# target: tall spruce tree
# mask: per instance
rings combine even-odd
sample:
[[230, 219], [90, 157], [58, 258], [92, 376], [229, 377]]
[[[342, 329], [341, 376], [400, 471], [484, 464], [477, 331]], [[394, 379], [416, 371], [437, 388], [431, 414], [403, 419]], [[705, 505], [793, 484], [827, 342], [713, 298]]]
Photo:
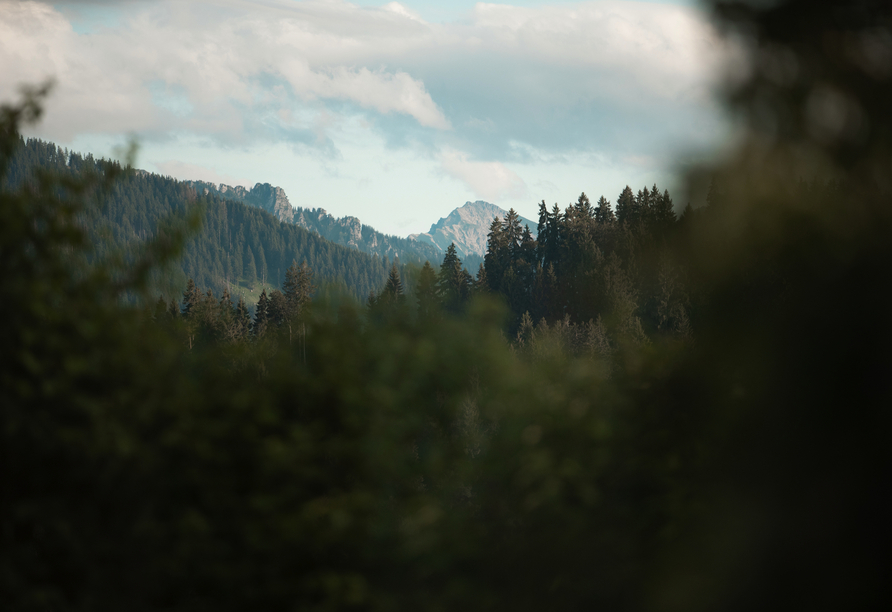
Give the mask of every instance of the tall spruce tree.
[[628, 184], [619, 195], [616, 202], [616, 217], [618, 222], [623, 225], [628, 225], [638, 221], [638, 210], [635, 196]]
[[495, 216], [490, 224], [487, 241], [487, 248], [484, 258], [484, 265], [486, 272], [486, 277], [490, 291], [495, 292], [499, 290], [502, 278], [510, 262], [510, 251], [502, 220]]
[[609, 201], [603, 196], [601, 196], [598, 201], [594, 213], [595, 219], [599, 224], [608, 225], [616, 222], [616, 217]]
[[433, 317], [437, 309], [438, 300], [437, 289], [437, 276], [429, 262], [426, 261], [419, 274], [415, 289], [415, 296], [417, 300], [418, 310], [418, 316], [420, 320], [428, 320]]
[[251, 329], [251, 320], [249, 310], [243, 296], [240, 294], [235, 310], [233, 334], [233, 339], [238, 340], [243, 340], [247, 338]]
[[187, 318], [193, 315], [196, 309], [200, 303], [202, 298], [201, 292], [196, 285], [193, 279], [190, 278], [187, 283], [187, 286], [183, 294], [182, 311], [182, 315]]
[[385, 286], [378, 298], [379, 303], [385, 303], [389, 305], [401, 304], [404, 300], [403, 288], [397, 264], [393, 263]]
[[462, 311], [470, 295], [472, 276], [463, 268], [461, 260], [458, 256], [454, 243], [451, 243], [447, 250], [438, 275], [438, 290], [444, 307], [448, 312], [457, 313]]
[[264, 288], [261, 294], [255, 309], [255, 314], [253, 326], [253, 333], [255, 337], [262, 337], [268, 327], [269, 321], [269, 300]]
[[587, 219], [595, 219], [595, 211], [591, 204], [589, 199], [583, 191], [578, 199], [576, 206], [579, 215]]

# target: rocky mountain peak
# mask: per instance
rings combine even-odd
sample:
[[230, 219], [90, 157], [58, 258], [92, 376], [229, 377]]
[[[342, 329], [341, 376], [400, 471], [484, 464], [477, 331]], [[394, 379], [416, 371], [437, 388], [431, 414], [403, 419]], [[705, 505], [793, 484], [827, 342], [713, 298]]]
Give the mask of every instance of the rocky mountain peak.
[[[493, 218], [504, 219], [507, 211], [494, 204], [479, 200], [474, 202], [467, 202], [433, 224], [427, 233], [413, 234], [408, 238], [433, 245], [443, 252], [453, 242], [460, 257], [464, 258], [470, 255], [484, 256], [486, 250], [487, 236]], [[537, 224], [521, 216], [521, 223], [529, 225], [534, 237], [537, 232]]]

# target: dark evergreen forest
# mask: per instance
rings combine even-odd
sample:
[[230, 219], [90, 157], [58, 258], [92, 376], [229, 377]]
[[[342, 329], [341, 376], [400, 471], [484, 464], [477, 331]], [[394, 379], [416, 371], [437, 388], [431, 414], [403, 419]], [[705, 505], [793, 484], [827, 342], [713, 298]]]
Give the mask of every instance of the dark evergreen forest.
[[[651, 612], [887, 609], [890, 599], [884, 559], [892, 536], [885, 483], [891, 467], [892, 331], [884, 289], [892, 261], [892, 13], [886, 3], [789, 0], [769, 3], [715, 1], [714, 16], [727, 33], [747, 40], [750, 71], [725, 86], [726, 107], [747, 128], [733, 152], [690, 175], [710, 177], [709, 206], [677, 216], [669, 194], [654, 187], [592, 202], [584, 194], [568, 208], [541, 206], [538, 242], [519, 227], [513, 212], [492, 222], [486, 259], [472, 277], [451, 248], [441, 264], [404, 268], [320, 242], [315, 257], [295, 257], [315, 239], [298, 228], [266, 224], [270, 216], [229, 203], [196, 200], [181, 185], [21, 139], [20, 130], [39, 120], [47, 88], [31, 90], [0, 113], [0, 378], [0, 602], [9, 610], [270, 610], [621, 610]], [[282, 275], [277, 287], [262, 290], [255, 311], [218, 282], [232, 272], [216, 248], [249, 225], [240, 256], [250, 249], [257, 274]], [[327, 253], [375, 262], [366, 285], [320, 292]], [[165, 189], [143, 196], [158, 205], [154, 214], [115, 201], [157, 180]], [[22, 154], [42, 149], [56, 161], [25, 177]], [[158, 296], [158, 282], [174, 269], [176, 292]], [[778, 74], [776, 62], [793, 57], [797, 71]]]

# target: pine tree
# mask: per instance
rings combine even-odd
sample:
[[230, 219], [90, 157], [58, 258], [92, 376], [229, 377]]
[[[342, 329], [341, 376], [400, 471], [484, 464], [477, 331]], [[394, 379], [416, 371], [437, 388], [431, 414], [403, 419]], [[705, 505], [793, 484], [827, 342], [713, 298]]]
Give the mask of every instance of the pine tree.
[[612, 224], [616, 222], [616, 217], [609, 201], [603, 196], [601, 196], [598, 201], [594, 213], [596, 221], [600, 224]]
[[583, 191], [578, 199], [576, 207], [578, 214], [586, 219], [595, 219], [595, 213], [589, 199]]
[[268, 307], [267, 311], [269, 324], [277, 327], [285, 324], [289, 317], [289, 310], [286, 298], [280, 290], [275, 289], [269, 294]]
[[623, 225], [628, 225], [637, 221], [638, 217], [638, 213], [636, 200], [631, 188], [627, 185], [618, 197], [616, 207], [616, 217], [618, 222]]
[[454, 243], [451, 243], [447, 250], [438, 275], [438, 291], [445, 309], [450, 312], [455, 313], [461, 312], [470, 294], [472, 279], [469, 273], [463, 269], [461, 261], [457, 254]]
[[253, 332], [255, 337], [261, 337], [265, 332], [269, 322], [269, 301], [265, 289], [264, 289], [261, 294], [256, 306], [253, 327]]
[[297, 272], [295, 299], [298, 309], [298, 315], [303, 316], [309, 304], [316, 289], [314, 282], [314, 272], [304, 259]]
[[482, 262], [479, 266], [473, 288], [476, 293], [489, 293], [490, 289], [484, 266]]
[[416, 284], [415, 293], [418, 305], [418, 315], [419, 319], [424, 320], [430, 319], [434, 314], [437, 306], [437, 277], [430, 263], [426, 261], [419, 274], [418, 280]]
[[520, 322], [516, 338], [516, 345], [520, 348], [530, 349], [534, 326], [529, 311], [525, 311], [522, 316]]
[[537, 231], [537, 258], [540, 263], [543, 261], [550, 238], [548, 218], [549, 220], [549, 215], [545, 201], [543, 199], [539, 205], [539, 217]]
[[510, 261], [508, 242], [502, 222], [498, 217], [494, 217], [490, 225], [487, 242], [487, 248], [484, 258], [484, 266], [486, 270], [486, 276], [490, 291], [497, 292], [501, 283], [501, 279]]
[[651, 193], [646, 186], [643, 189], [638, 191], [635, 201], [635, 221], [643, 223], [645, 226], [649, 226], [651, 221], [651, 212], [652, 200]]
[[235, 310], [234, 331], [233, 335], [235, 339], [240, 340], [247, 338], [250, 332], [251, 324], [250, 312], [244, 300], [243, 296], [240, 295]]
[[378, 298], [380, 302], [383, 302], [389, 305], [401, 303], [404, 301], [403, 288], [398, 268], [395, 262], [391, 268], [388, 278], [383, 290]]
[[654, 200], [654, 204], [652, 218], [652, 222], [657, 230], [663, 232], [671, 228], [676, 223], [677, 219], [673, 206], [672, 200], [667, 189], [662, 195], [658, 195]]
[[564, 217], [559, 206], [555, 203], [547, 219], [548, 225], [548, 242], [543, 260], [543, 267], [552, 264], [559, 268], [560, 265], [560, 255], [563, 247], [564, 237], [563, 225]]
[[507, 244], [508, 252], [510, 258], [510, 262], [514, 262], [519, 258], [520, 252], [520, 247], [523, 231], [521, 226], [519, 214], [511, 207], [506, 215], [503, 226], [504, 238]]
[[225, 288], [218, 304], [217, 325], [218, 335], [224, 338], [232, 339], [233, 335], [234, 316], [235, 314], [233, 304], [227, 287]]
[[193, 313], [196, 308], [201, 301], [202, 296], [193, 279], [191, 277], [187, 283], [187, 287], [183, 294], [183, 298], [182, 313], [184, 317], [189, 318]]
[[528, 225], [525, 225], [521, 236], [519, 252], [519, 261], [526, 267], [531, 267], [535, 265], [536, 259], [537, 245], [536, 241], [532, 236], [531, 230]]

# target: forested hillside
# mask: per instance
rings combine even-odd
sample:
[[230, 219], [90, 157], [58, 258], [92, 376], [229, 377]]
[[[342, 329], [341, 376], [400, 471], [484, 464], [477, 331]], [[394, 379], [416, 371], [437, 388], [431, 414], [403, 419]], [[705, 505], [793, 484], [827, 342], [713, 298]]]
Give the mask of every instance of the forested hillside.
[[[892, 330], [884, 290], [892, 263], [892, 8], [872, 0], [747, 2], [714, 2], [722, 26], [751, 42], [750, 72], [726, 84], [726, 96], [743, 129], [732, 151], [702, 170], [715, 178], [706, 207], [677, 216], [667, 191], [625, 188], [615, 201], [580, 199], [564, 210], [541, 203], [538, 238], [523, 229], [514, 211], [492, 222], [485, 261], [472, 279], [451, 244], [441, 265], [421, 267], [408, 288], [399, 268], [336, 246], [238, 203], [202, 199], [180, 182], [125, 171], [18, 136], [40, 118], [46, 90], [26, 90], [21, 102], [0, 108], [0, 286], [0, 597], [5, 611], [233, 611], [704, 612], [884, 610], [892, 599], [886, 573], [892, 506], [883, 487], [892, 466], [889, 407], [892, 403]], [[244, 302], [206, 291], [239, 268], [284, 279], [281, 289], [262, 294], [253, 321]], [[370, 299], [360, 302], [312, 290], [320, 277], [368, 260]], [[158, 301], [151, 282], [168, 261], [181, 273], [206, 267], [183, 293]], [[182, 248], [191, 212], [206, 208], [203, 230]], [[204, 252], [243, 241], [241, 259]], [[55, 171], [29, 179], [28, 161]], [[293, 244], [316, 256], [294, 264]]]
[[[283, 223], [267, 212], [235, 200], [209, 195], [201, 197], [189, 184], [142, 171], [136, 171], [115, 183], [110, 193], [102, 198], [102, 206], [96, 215], [84, 221], [97, 241], [97, 255], [101, 257], [118, 250], [127, 250], [133, 242], [151, 239], [165, 220], [173, 218], [185, 219], [191, 213], [197, 213], [200, 224], [193, 238], [186, 244], [181, 257], [155, 276], [158, 291], [170, 299], [179, 297], [189, 279], [219, 295], [227, 288], [232, 295], [244, 294], [253, 302], [262, 286], [279, 286], [288, 267], [294, 262], [306, 262], [314, 270], [318, 284], [335, 284], [361, 300], [386, 281], [390, 265], [386, 258], [376, 257], [336, 244], [293, 224]], [[92, 156], [66, 151], [53, 144], [32, 139], [22, 139], [1, 187], [12, 190], [27, 182], [36, 168], [44, 168], [72, 178], [102, 171], [99, 164]]]
[[420, 265], [427, 261], [436, 262], [442, 258], [442, 252], [432, 245], [419, 243], [413, 240], [381, 233], [352, 216], [336, 218], [321, 208], [293, 208], [283, 189], [266, 183], [257, 183], [251, 190], [240, 186], [233, 187], [223, 184], [218, 185], [202, 181], [186, 181], [199, 193], [242, 202], [269, 212], [285, 223], [293, 223], [337, 244], [354, 248], [362, 252], [392, 259], [398, 258], [402, 263], [414, 263]]

